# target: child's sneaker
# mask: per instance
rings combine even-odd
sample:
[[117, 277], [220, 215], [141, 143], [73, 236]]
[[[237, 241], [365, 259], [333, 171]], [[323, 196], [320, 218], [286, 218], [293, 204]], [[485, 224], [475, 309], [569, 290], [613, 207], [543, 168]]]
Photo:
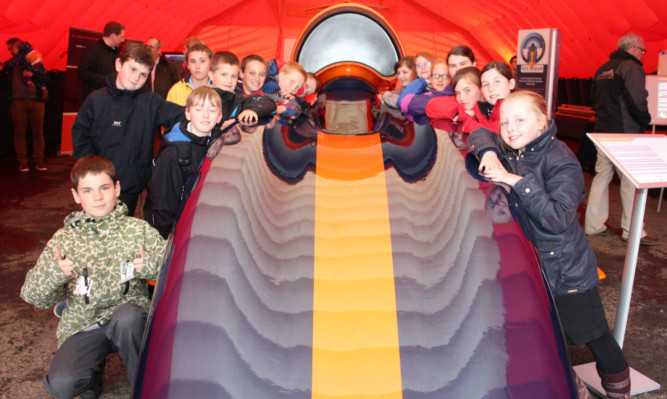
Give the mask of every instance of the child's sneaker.
[[61, 302], [53, 308], [53, 312], [56, 317], [61, 318], [63, 313], [63, 312], [67, 306], [67, 302], [68, 301], [64, 300]]

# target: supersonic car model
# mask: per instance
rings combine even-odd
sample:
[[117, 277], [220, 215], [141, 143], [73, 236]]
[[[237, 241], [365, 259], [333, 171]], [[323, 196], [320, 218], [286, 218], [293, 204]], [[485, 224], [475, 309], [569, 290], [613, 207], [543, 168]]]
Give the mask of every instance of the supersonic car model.
[[367, 7], [346, 4], [325, 10], [313, 19], [297, 42], [293, 57], [323, 82], [320, 101], [309, 117], [288, 125], [244, 135], [238, 144], [224, 146], [214, 159], [205, 159], [171, 236], [166, 260], [156, 287], [133, 397], [138, 398], [552, 398], [577, 398], [560, 324], [534, 249], [522, 233], [517, 213], [497, 186], [476, 181], [467, 173], [458, 137], [385, 114], [371, 115], [379, 91], [389, 88], [394, 64], [403, 52], [399, 39], [383, 18]]

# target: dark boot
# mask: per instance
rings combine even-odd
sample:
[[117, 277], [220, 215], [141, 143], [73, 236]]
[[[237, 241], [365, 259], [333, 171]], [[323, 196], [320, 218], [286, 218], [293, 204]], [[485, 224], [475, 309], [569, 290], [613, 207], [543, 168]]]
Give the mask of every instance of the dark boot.
[[630, 370], [627, 366], [623, 371], [613, 374], [608, 374], [596, 369], [601, 379], [601, 383], [607, 394], [607, 398], [614, 399], [630, 399], [631, 382], [630, 381]]

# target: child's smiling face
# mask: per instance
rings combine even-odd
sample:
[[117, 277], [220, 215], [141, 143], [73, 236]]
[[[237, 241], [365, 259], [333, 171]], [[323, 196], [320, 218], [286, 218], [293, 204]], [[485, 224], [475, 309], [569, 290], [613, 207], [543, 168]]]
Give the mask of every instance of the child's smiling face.
[[278, 84], [282, 92], [294, 95], [299, 91], [304, 84], [305, 80], [304, 76], [298, 71], [294, 70], [290, 72], [285, 72], [281, 70], [278, 74]]
[[244, 92], [247, 94], [253, 93], [261, 90], [266, 78], [267, 72], [267, 64], [254, 60], [247, 63], [243, 72], [241, 72], [242, 81]]
[[495, 105], [499, 99], [503, 99], [508, 96], [515, 85], [515, 80], [511, 79], [509, 80], [495, 69], [489, 69], [481, 75], [482, 94], [486, 102]]
[[503, 140], [508, 146], [516, 150], [525, 150], [525, 147], [537, 138], [544, 130], [546, 126], [546, 118], [543, 114], [538, 114], [534, 109], [531, 102], [527, 98], [517, 97], [508, 101], [504, 101], [500, 107], [500, 133]]

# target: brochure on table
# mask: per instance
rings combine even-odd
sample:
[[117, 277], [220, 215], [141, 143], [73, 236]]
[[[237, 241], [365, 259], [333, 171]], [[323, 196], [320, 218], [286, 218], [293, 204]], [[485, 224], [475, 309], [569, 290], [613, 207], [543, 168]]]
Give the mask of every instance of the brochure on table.
[[595, 145], [601, 151], [612, 161], [614, 165], [623, 170], [625, 175], [630, 179], [636, 188], [657, 188], [667, 186], [667, 136], [659, 134], [652, 135], [646, 134], [606, 133], [587, 133]]

